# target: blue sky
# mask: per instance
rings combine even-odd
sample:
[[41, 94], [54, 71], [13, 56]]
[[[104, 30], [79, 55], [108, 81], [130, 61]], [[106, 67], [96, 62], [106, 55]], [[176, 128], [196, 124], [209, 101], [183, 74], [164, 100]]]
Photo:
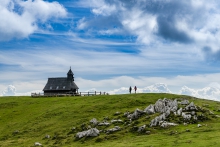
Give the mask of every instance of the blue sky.
[[75, 81], [81, 91], [85, 91], [94, 88], [100, 91], [109, 91], [135, 85], [142, 88], [156, 83], [166, 83], [173, 93], [178, 93], [183, 86], [187, 86], [195, 90], [210, 86], [220, 89], [220, 69], [219, 65], [220, 57], [220, 2], [216, 0], [190, 0], [186, 1], [166, 0], [61, 0], [54, 1], [29, 0], [0, 0], [0, 92], [4, 90], [8, 85], [15, 85], [17, 93], [24, 93], [43, 89], [48, 77], [64, 77], [71, 66], [76, 78]]

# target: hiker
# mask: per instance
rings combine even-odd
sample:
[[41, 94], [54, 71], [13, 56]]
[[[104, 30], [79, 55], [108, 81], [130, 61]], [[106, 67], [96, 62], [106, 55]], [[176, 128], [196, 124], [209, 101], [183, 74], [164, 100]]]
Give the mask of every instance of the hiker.
[[131, 85], [129, 89], [130, 95], [132, 90], [132, 89]]
[[136, 94], [137, 87], [135, 85], [134, 89]]

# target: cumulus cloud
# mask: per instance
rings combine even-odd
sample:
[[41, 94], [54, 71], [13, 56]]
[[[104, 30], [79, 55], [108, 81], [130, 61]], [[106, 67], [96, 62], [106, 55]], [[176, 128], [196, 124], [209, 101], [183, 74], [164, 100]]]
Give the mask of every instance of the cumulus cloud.
[[18, 39], [27, 37], [31, 34], [38, 30], [38, 24], [40, 23], [44, 23], [50, 19], [53, 18], [60, 18], [64, 17], [68, 14], [67, 13], [64, 7], [58, 3], [56, 2], [49, 2], [41, 0], [33, 0], [35, 1], [30, 0], [26, 1], [22, 0], [3, 0], [5, 1], [1, 1], [0, 6], [0, 35], [0, 41], [6, 41], [11, 39], [16, 38]]
[[[104, 25], [106, 30], [112, 30], [112, 28], [116, 26], [123, 31], [118, 31], [121, 33], [128, 33], [131, 35], [136, 37], [138, 43], [142, 43], [146, 45], [157, 44], [165, 44], [169, 43], [171, 49], [178, 50], [171, 44], [176, 44], [176, 43], [185, 45], [190, 44], [190, 48], [196, 48], [201, 53], [205, 53], [201, 51], [205, 46], [209, 46], [215, 59], [220, 59], [217, 58], [218, 54], [220, 38], [220, 22], [219, 24], [220, 16], [220, 2], [213, 0], [209, 1], [201, 0], [178, 1], [174, 0], [165, 0], [163, 1], [151, 0], [93, 0], [87, 0], [78, 3], [80, 6], [87, 7], [91, 8], [91, 12], [95, 15], [95, 19], [92, 21], [86, 20], [82, 22], [87, 24], [88, 29], [102, 28]], [[114, 21], [113, 21], [108, 18], [114, 18]], [[207, 55], [210, 55], [209, 51]]]
[[8, 85], [0, 94], [0, 96], [15, 96], [16, 94], [16, 90], [15, 86], [11, 85]]

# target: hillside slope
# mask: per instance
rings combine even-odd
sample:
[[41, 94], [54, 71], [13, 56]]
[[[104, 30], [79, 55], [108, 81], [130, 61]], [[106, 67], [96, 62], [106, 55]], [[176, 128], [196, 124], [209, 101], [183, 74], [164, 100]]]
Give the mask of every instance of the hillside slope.
[[[220, 134], [220, 118], [218, 118], [220, 106], [220, 102], [205, 100], [182, 95], [164, 94], [132, 94], [128, 95], [111, 95], [76, 97], [39, 98], [21, 97], [4, 97], [0, 98], [0, 145], [4, 147], [9, 147], [22, 146], [20, 147], [34, 146], [34, 142], [39, 142], [47, 147], [64, 146], [105, 146], [109, 147], [116, 146], [145, 146], [159, 146], [220, 146], [219, 140]], [[83, 126], [88, 126], [91, 119], [96, 118], [100, 121], [107, 117], [109, 120], [116, 119], [124, 119], [123, 114], [124, 112], [128, 111], [132, 112], [138, 108], [142, 110], [146, 108], [148, 105], [153, 104], [159, 99], [163, 99], [165, 97], [171, 99], [186, 99], [195, 103], [195, 105], [200, 106], [204, 109], [210, 110], [215, 113], [209, 117], [209, 119], [203, 122], [199, 122], [203, 127], [197, 127], [197, 124], [191, 124], [185, 125], [181, 124], [177, 126], [167, 128], [155, 127], [149, 127], [150, 120], [156, 115], [145, 115], [139, 120], [133, 122], [133, 125], [139, 126], [146, 124], [146, 130], [151, 132], [150, 134], [138, 133], [131, 130], [123, 124], [118, 124], [123, 130], [113, 133], [107, 134], [103, 132], [97, 137], [89, 137], [79, 139], [75, 138], [76, 133], [81, 130]], [[111, 126], [101, 128], [104, 130], [113, 127]], [[50, 135], [50, 138], [45, 138], [46, 135]], [[122, 112], [117, 115], [114, 114], [117, 112]]]

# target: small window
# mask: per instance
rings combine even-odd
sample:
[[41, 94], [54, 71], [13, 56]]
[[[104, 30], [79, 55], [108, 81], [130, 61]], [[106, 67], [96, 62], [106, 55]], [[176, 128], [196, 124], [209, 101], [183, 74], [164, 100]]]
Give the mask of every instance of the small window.
[[59, 89], [59, 87], [58, 85], [56, 89]]
[[52, 86], [50, 86], [50, 89], [52, 89]]
[[63, 89], [65, 89], [65, 86], [63, 86]]

